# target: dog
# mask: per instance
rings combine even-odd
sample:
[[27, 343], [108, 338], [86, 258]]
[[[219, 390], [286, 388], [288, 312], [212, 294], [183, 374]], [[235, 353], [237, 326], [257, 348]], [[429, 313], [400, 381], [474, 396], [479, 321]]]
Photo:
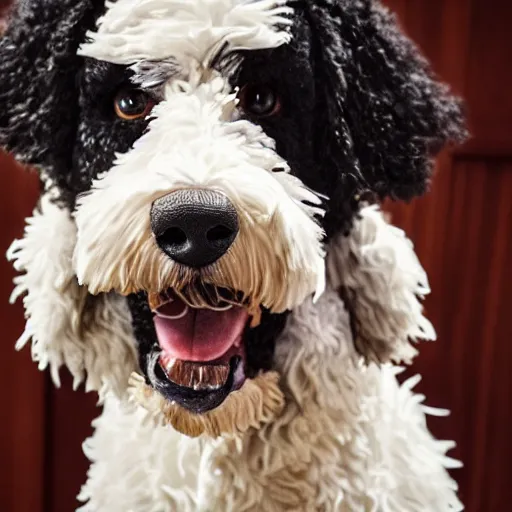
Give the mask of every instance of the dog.
[[432, 439], [424, 415], [445, 413], [426, 407], [412, 390], [415, 378], [399, 384], [400, 362], [409, 363], [416, 353], [415, 340], [435, 338], [434, 329], [422, 313], [421, 300], [429, 291], [427, 278], [405, 234], [387, 222], [378, 205], [385, 198], [408, 201], [428, 190], [435, 155], [446, 145], [466, 138], [463, 105], [438, 78], [386, 8], [371, 0], [17, 0], [0, 45], [0, 143], [20, 161], [39, 170], [42, 197], [21, 238], [7, 253], [19, 272], [12, 300], [22, 296], [28, 324], [16, 347], [31, 343], [34, 358], [59, 384], [59, 368], [65, 364], [78, 384], [98, 392], [104, 408], [84, 449], [92, 464], [80, 496], [83, 512], [149, 511], [462, 511], [456, 484], [446, 471], [459, 465], [445, 454], [453, 444]]

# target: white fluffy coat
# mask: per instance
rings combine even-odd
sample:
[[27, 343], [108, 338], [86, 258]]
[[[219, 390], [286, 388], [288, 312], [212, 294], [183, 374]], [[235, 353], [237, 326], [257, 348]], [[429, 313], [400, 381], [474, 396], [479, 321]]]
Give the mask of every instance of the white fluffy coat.
[[[337, 291], [341, 284], [356, 290], [356, 312], [366, 312], [365, 325], [393, 345], [393, 358], [408, 360], [414, 353], [407, 340], [434, 336], [432, 327], [422, 315], [417, 296], [429, 292], [424, 272], [403, 232], [386, 223], [377, 208], [364, 208], [350, 236], [333, 242], [328, 255], [327, 290], [315, 305], [310, 298], [293, 312], [276, 346], [275, 364], [282, 377], [281, 385], [286, 397], [286, 408], [276, 421], [239, 437], [191, 440], [166, 427], [158, 426], [142, 408], [108, 391], [103, 414], [95, 421], [96, 433], [84, 446], [92, 465], [80, 498], [88, 501], [83, 512], [242, 511], [320, 511], [445, 512], [463, 509], [456, 495], [456, 485], [445, 470], [460, 465], [445, 454], [454, 443], [434, 440], [426, 427], [425, 414], [446, 414], [422, 405], [423, 397], [411, 391], [419, 378], [410, 379], [400, 386], [396, 377], [400, 369], [392, 365], [365, 364], [354, 346], [348, 313]], [[69, 256], [58, 260], [55, 253], [71, 255], [72, 229], [65, 236], [58, 234], [49, 245], [40, 239], [43, 226], [55, 225], [56, 207], [47, 204], [28, 224], [25, 241], [15, 242], [11, 253], [19, 269], [27, 272], [18, 284], [28, 290], [26, 301], [36, 358], [54, 366], [73, 360], [74, 368], [86, 368], [92, 372], [92, 382], [112, 382], [112, 345], [125, 354], [130, 354], [125, 326], [113, 339], [111, 329], [109, 342], [98, 343], [106, 334], [99, 332], [94, 344], [73, 337], [61, 338], [56, 326], [66, 327], [74, 308], [56, 309], [51, 319], [55, 337], [34, 337], [49, 325], [34, 313], [52, 300], [62, 304], [69, 300], [62, 284], [71, 271]], [[51, 280], [38, 278], [35, 269], [54, 267]], [[104, 362], [101, 367], [86, 364], [92, 359]], [[129, 321], [126, 308], [126, 316], [120, 325], [126, 326]], [[36, 252], [35, 241], [42, 243]]]

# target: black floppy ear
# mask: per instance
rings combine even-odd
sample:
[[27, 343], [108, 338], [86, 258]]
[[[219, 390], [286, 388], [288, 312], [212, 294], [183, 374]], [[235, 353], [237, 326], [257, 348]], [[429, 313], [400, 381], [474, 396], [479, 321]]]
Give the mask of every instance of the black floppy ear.
[[78, 96], [76, 76], [80, 68], [82, 59], [76, 55], [79, 44], [83, 41], [87, 29], [92, 28], [96, 14], [103, 4], [103, 0], [16, 0], [6, 31], [0, 42], [0, 146], [11, 152], [23, 163], [34, 165], [47, 172], [57, 181], [65, 179], [65, 172], [71, 165], [72, 152], [78, 115]]
[[394, 16], [376, 0], [314, 0], [306, 4], [316, 46], [318, 85], [326, 97], [330, 112], [326, 125], [333, 127], [333, 133], [328, 137], [337, 154], [333, 159], [338, 159], [340, 172], [348, 172], [357, 177], [362, 187], [369, 189], [381, 199], [385, 197], [407, 200], [424, 192], [431, 176], [433, 164], [432, 159], [448, 141], [462, 142], [467, 135], [460, 101], [451, 95], [447, 86], [437, 81], [428, 64], [416, 47], [401, 31]]

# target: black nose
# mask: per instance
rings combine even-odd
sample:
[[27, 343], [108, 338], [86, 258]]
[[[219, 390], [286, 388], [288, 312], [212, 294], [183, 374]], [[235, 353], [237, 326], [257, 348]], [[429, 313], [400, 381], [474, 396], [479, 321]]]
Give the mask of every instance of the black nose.
[[238, 215], [233, 205], [225, 195], [211, 190], [199, 189], [182, 189], [160, 198], [153, 203], [151, 211], [151, 227], [160, 248], [170, 257], [177, 262], [190, 267], [199, 268], [212, 264], [225, 254], [235, 239], [239, 230]]

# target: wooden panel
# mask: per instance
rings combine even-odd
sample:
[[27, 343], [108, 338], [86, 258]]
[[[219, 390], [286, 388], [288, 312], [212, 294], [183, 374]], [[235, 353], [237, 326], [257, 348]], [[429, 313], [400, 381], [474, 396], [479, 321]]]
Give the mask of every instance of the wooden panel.
[[407, 5], [407, 0], [386, 0], [384, 3], [403, 20], [404, 18], [405, 20], [405, 16]]
[[14, 306], [8, 305], [8, 299], [13, 287], [12, 280], [15, 274], [11, 266], [3, 256], [14, 238], [21, 236], [23, 229], [23, 218], [31, 213], [38, 191], [37, 180], [16, 168], [6, 156], [0, 153], [0, 218], [2, 222], [0, 233], [0, 321], [2, 328], [2, 348], [0, 354], [0, 388], [4, 393], [2, 400], [2, 421], [0, 421], [0, 477], [0, 510], [8, 512], [42, 512], [44, 488], [43, 472], [45, 439], [44, 404], [45, 396], [45, 381], [44, 376], [31, 361], [30, 351], [25, 350], [21, 353], [15, 353], [14, 345], [24, 328], [23, 310], [20, 302]]
[[385, 0], [386, 4], [397, 12], [405, 29], [419, 45], [433, 64], [435, 71], [466, 99], [473, 140], [465, 147], [467, 153], [472, 155], [493, 154], [504, 155], [512, 145], [512, 131], [509, 126], [512, 115], [512, 96], [509, 92], [512, 81], [512, 45], [510, 41], [510, 21], [512, 17], [512, 2], [505, 0], [493, 0], [491, 9], [486, 0]]
[[508, 0], [495, 0], [491, 2], [480, 0], [474, 0], [471, 30], [470, 64], [468, 69], [467, 84], [465, 93], [471, 112], [473, 134], [480, 147], [487, 145], [512, 148], [512, 132], [511, 128], [512, 112], [512, 96], [511, 92], [512, 82], [512, 50], [510, 24], [512, 17], [512, 3]]
[[76, 509], [78, 504], [76, 497], [81, 487], [85, 482], [89, 463], [82, 450], [82, 442], [92, 434], [91, 420], [100, 414], [100, 410], [96, 407], [97, 397], [95, 393], [86, 394], [82, 388], [76, 391], [72, 391], [72, 379], [69, 373], [64, 369], [61, 373], [62, 381], [62, 388], [57, 390], [52, 389], [47, 402], [47, 422], [49, 430], [48, 443], [48, 451], [51, 455], [46, 459], [46, 471], [48, 475], [48, 498], [45, 509], [49, 512], [69, 512]]
[[[460, 453], [467, 466], [462, 475], [469, 510], [506, 510], [507, 495], [503, 493], [509, 458], [512, 454], [512, 442], [502, 426], [512, 424], [512, 412], [509, 406], [512, 389], [512, 375], [503, 364], [512, 365], [512, 348], [508, 342], [512, 334], [512, 297], [510, 264], [512, 253], [510, 230], [512, 226], [512, 161], [507, 164], [480, 162], [468, 163], [461, 161], [454, 166], [456, 182], [452, 195], [453, 212], [458, 212], [460, 220], [453, 226], [451, 239], [447, 249], [452, 256], [451, 264], [447, 268], [447, 282], [452, 281], [447, 300], [453, 304], [451, 313], [444, 323], [444, 334], [451, 344], [451, 358], [454, 421], [460, 436]], [[491, 498], [500, 502], [502, 507], [491, 508]], [[504, 371], [500, 374], [494, 366], [499, 360]], [[459, 194], [460, 187], [467, 190], [466, 194]], [[499, 463], [490, 465], [492, 459]], [[491, 402], [497, 406], [491, 409]]]
[[[81, 447], [82, 443], [92, 432], [91, 421], [100, 411], [96, 408], [97, 395], [91, 393], [86, 395], [83, 389], [73, 392], [71, 379], [67, 371], [61, 370], [62, 389], [55, 389], [47, 373], [41, 373], [31, 359], [30, 350], [27, 346], [19, 353], [15, 352], [14, 345], [24, 328], [23, 309], [20, 302], [13, 306], [7, 302], [13, 287], [12, 280], [15, 274], [11, 264], [0, 257], [0, 321], [3, 328], [3, 347], [0, 353], [0, 387], [8, 391], [3, 401], [3, 409], [8, 414], [0, 423], [0, 478], [2, 482], [0, 494], [0, 510], [8, 512], [68, 512], [76, 508], [77, 502], [75, 498], [84, 482], [88, 464]], [[2, 223], [0, 234], [0, 254], [4, 254], [12, 241], [23, 234], [24, 217], [30, 216], [39, 192], [37, 176], [14, 165], [11, 159], [0, 152], [0, 216]]]
[[[91, 393], [86, 395], [83, 389], [73, 392], [71, 379], [67, 371], [61, 370], [62, 389], [55, 389], [47, 373], [41, 373], [32, 361], [28, 346], [19, 353], [15, 352], [14, 345], [24, 328], [23, 309], [21, 303], [11, 306], [7, 301], [13, 288], [12, 279], [16, 275], [11, 265], [3, 256], [0, 260], [0, 321], [3, 328], [3, 347], [0, 353], [0, 387], [8, 391], [3, 401], [3, 409], [7, 414], [0, 424], [0, 478], [2, 482], [0, 494], [0, 510], [8, 512], [68, 512], [77, 508], [76, 496], [85, 480], [88, 463], [82, 451], [81, 444], [92, 432], [91, 419], [100, 412], [96, 407], [97, 396]], [[2, 223], [0, 234], [0, 254], [4, 254], [12, 241], [23, 234], [24, 217], [30, 216], [39, 192], [37, 176], [14, 165], [11, 159], [0, 152], [0, 216]]]
[[472, 9], [472, 0], [382, 0], [385, 4], [397, 14], [403, 28], [427, 56], [433, 65], [435, 71], [459, 93], [464, 95], [466, 79], [466, 69], [468, 62], [468, 50], [470, 43], [470, 33]]

